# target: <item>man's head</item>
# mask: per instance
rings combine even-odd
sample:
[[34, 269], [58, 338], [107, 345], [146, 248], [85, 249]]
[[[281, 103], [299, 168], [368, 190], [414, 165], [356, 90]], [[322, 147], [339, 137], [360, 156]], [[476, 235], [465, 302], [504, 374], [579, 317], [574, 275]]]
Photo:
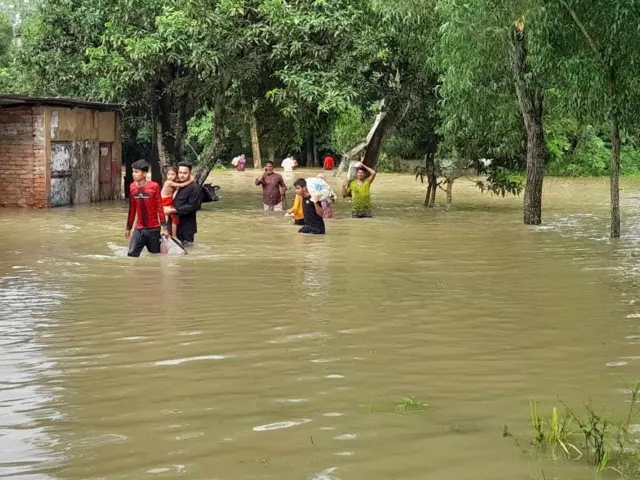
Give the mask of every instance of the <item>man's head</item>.
[[192, 166], [192, 164], [188, 162], [180, 162], [178, 165], [178, 180], [181, 182], [185, 182], [189, 180], [191, 176]]
[[308, 192], [306, 180], [303, 178], [298, 178], [294, 183], [296, 194], [303, 196], [303, 197], [308, 196]]
[[149, 164], [144, 160], [142, 159], [137, 161], [132, 164], [132, 175], [134, 182], [141, 182], [147, 178], [147, 174], [149, 170]]
[[272, 174], [274, 169], [274, 163], [271, 161], [267, 161], [267, 162], [265, 165], [265, 172], [268, 174]]
[[367, 172], [364, 168], [360, 167], [357, 171], [356, 174], [356, 178], [359, 180], [365, 180], [367, 177]]
[[178, 168], [174, 166], [171, 166], [167, 168], [166, 175], [166, 179], [169, 181], [175, 181], [177, 177], [178, 172]]

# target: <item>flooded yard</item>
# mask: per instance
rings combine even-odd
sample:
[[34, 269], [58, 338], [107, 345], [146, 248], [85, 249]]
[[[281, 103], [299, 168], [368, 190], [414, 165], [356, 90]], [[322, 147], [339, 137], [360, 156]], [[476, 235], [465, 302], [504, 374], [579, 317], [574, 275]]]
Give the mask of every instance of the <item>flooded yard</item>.
[[[463, 180], [455, 186], [452, 212], [422, 208], [425, 188], [410, 175], [380, 175], [372, 187], [373, 220], [348, 219], [349, 204], [339, 201], [324, 237], [302, 237], [282, 214], [264, 214], [253, 171], [213, 173], [222, 200], [200, 211], [197, 244], [187, 257], [121, 257], [127, 205], [121, 202], [48, 210], [0, 210], [0, 308], [0, 477], [26, 479], [174, 479], [509, 480], [557, 474], [569, 480], [593, 479], [593, 470], [583, 464], [534, 460], [501, 436], [505, 423], [526, 442], [530, 439], [529, 400], [534, 398], [550, 408], [559, 398], [576, 405], [589, 399], [613, 412], [625, 410], [624, 388], [640, 374], [640, 245], [640, 182], [623, 181], [623, 238], [612, 243], [608, 238], [608, 182], [604, 180], [549, 179], [546, 183], [543, 227], [522, 226], [521, 199], [488, 197]], [[397, 408], [398, 401], [410, 395], [430, 406], [414, 413]], [[340, 180], [329, 178], [337, 192]]]

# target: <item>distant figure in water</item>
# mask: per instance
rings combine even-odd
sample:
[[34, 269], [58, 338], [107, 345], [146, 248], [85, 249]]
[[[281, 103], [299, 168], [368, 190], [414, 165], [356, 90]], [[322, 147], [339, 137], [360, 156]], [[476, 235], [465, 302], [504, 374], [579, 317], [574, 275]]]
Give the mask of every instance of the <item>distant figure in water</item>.
[[[176, 181], [178, 174], [178, 167], [171, 166], [167, 169], [166, 176], [166, 180], [162, 188], [161, 193], [162, 203], [163, 207], [168, 207], [172, 210], [174, 208], [173, 203], [173, 199], [179, 188], [188, 186], [196, 181], [191, 177], [185, 182], [181, 183]], [[177, 216], [173, 214], [169, 214], [167, 220], [167, 226], [170, 231], [173, 238], [177, 238], [177, 231], [179, 220]]]
[[325, 226], [323, 218], [323, 210], [318, 198], [312, 198], [307, 188], [306, 179], [300, 178], [294, 182], [296, 194], [301, 196], [303, 205], [304, 221], [304, 225], [298, 232], [302, 234], [325, 234]]
[[246, 167], [247, 160], [246, 159], [245, 154], [242, 154], [238, 160], [237, 164], [237, 168], [236, 166], [238, 172], [244, 172]]
[[[162, 203], [160, 186], [155, 182], [146, 180], [150, 165], [144, 160], [138, 160], [132, 164], [132, 173], [134, 182], [130, 185], [129, 208], [127, 223], [124, 237], [131, 242], [127, 256], [134, 257], [139, 257], [145, 246], [151, 255], [161, 253], [160, 241], [161, 235], [168, 235], [167, 229], [165, 225], [166, 219]], [[131, 231], [137, 217], [137, 224], [132, 236]]]
[[289, 155], [281, 162], [281, 166], [284, 171], [284, 181], [288, 188], [292, 187], [293, 181], [293, 172], [295, 166], [293, 156]]
[[323, 165], [324, 170], [332, 170], [334, 167], [334, 163], [335, 163], [334, 159], [332, 155], [329, 154], [324, 158]]
[[237, 171], [242, 172], [245, 170], [246, 164], [246, 158], [244, 154], [240, 154], [242, 155], [233, 158], [231, 162], [232, 166], [236, 167]]
[[361, 162], [356, 174], [356, 179], [349, 181], [345, 181], [342, 187], [342, 191], [343, 197], [352, 197], [352, 218], [372, 218], [371, 210], [370, 187], [376, 177], [376, 171], [368, 167]]

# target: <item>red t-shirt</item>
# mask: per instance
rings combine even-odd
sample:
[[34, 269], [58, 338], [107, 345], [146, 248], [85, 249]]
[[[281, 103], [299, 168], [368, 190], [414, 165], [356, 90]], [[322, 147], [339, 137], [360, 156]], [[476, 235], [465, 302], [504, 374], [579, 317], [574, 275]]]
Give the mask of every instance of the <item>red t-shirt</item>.
[[149, 181], [140, 187], [135, 181], [130, 185], [129, 206], [129, 210], [127, 222], [127, 231], [133, 227], [134, 220], [137, 218], [136, 229], [151, 228], [159, 228], [166, 220], [161, 199], [159, 183]]
[[324, 158], [324, 169], [325, 169], [329, 170], [334, 168], [334, 161], [333, 157], [329, 156], [328, 156]]

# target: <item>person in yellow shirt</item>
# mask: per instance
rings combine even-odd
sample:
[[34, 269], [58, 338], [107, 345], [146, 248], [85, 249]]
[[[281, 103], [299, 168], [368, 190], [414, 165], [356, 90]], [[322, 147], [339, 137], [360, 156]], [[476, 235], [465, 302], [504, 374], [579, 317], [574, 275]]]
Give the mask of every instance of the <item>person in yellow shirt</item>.
[[293, 215], [294, 219], [294, 224], [302, 226], [304, 225], [304, 215], [303, 210], [302, 199], [301, 195], [296, 194], [293, 207], [287, 210], [288, 215]]

